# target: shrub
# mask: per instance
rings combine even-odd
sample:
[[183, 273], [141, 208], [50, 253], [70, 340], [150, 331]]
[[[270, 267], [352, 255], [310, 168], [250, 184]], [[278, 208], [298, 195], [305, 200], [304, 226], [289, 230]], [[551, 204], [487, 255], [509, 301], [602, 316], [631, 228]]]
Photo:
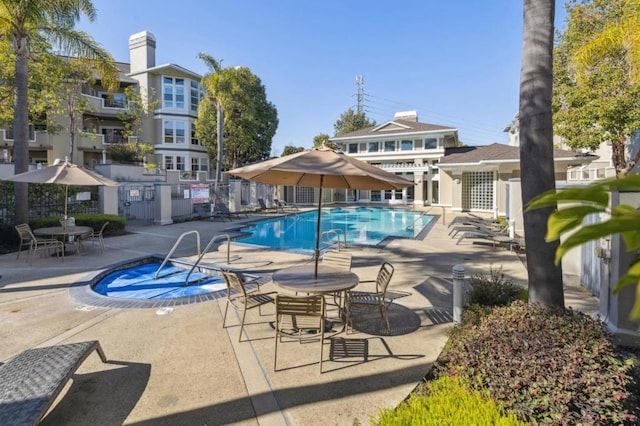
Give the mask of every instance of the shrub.
[[476, 275], [471, 278], [471, 284], [472, 288], [467, 295], [467, 304], [477, 304], [483, 306], [507, 306], [517, 300], [526, 300], [526, 290], [514, 283], [512, 279], [505, 277], [501, 267], [496, 270], [491, 267], [488, 275], [484, 274], [480, 274]]
[[481, 319], [478, 325], [461, 327], [451, 338], [434, 371], [436, 377], [454, 373], [468, 380], [478, 379], [491, 395], [504, 403], [505, 408], [515, 413], [524, 421], [547, 424], [637, 424], [638, 415], [637, 383], [632, 370], [633, 363], [617, 353], [602, 323], [584, 314], [568, 310], [554, 310], [516, 301], [511, 306], [495, 308], [492, 313]]
[[450, 425], [454, 426], [463, 425], [524, 425], [512, 414], [506, 413], [501, 404], [494, 402], [484, 391], [473, 389], [471, 385], [465, 383], [458, 377], [446, 376], [427, 384], [427, 395], [411, 395], [409, 399], [394, 409], [382, 410], [377, 421], [372, 423], [383, 426], [388, 425]]

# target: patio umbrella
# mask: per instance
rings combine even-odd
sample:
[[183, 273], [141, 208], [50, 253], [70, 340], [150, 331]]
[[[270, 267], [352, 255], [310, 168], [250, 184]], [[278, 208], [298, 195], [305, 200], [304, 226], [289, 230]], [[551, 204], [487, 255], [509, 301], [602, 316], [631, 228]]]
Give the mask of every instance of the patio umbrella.
[[40, 184], [45, 183], [61, 184], [65, 186], [65, 207], [64, 216], [67, 217], [68, 190], [68, 186], [72, 185], [77, 186], [118, 186], [118, 183], [99, 174], [90, 170], [80, 167], [66, 160], [51, 166], [22, 173], [2, 179], [9, 181], [17, 182], [36, 183]]
[[316, 187], [320, 189], [319, 193], [315, 248], [315, 275], [317, 276], [320, 240], [322, 197], [322, 188], [347, 189], [382, 190], [402, 189], [414, 184], [410, 181], [347, 155], [323, 146], [317, 149], [307, 150], [289, 155], [234, 169], [227, 173], [249, 180], [276, 185]]

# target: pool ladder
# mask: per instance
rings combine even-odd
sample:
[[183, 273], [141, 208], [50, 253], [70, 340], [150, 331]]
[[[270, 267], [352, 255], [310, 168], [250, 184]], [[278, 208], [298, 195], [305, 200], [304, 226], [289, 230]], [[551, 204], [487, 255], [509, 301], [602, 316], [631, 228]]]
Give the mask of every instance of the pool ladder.
[[[322, 232], [321, 237], [322, 241], [325, 238], [323, 237], [331, 235], [335, 235], [336, 238], [338, 243], [338, 250], [339, 252], [341, 248], [340, 244], [341, 240], [340, 239], [340, 235], [342, 235], [344, 240], [344, 247], [347, 248], [347, 244], [346, 231], [343, 229], [332, 229]], [[327, 240], [329, 240], [328, 237]]]
[[229, 234], [217, 234], [213, 236], [205, 248], [201, 251], [200, 233], [194, 229], [193, 231], [187, 231], [180, 235], [170, 251], [165, 258], [157, 270], [154, 275], [154, 279], [158, 279], [160, 272], [169, 260], [184, 238], [186, 236], [192, 234], [196, 235], [197, 252], [198, 258], [191, 267], [186, 277], [184, 285], [188, 285], [190, 276], [198, 265], [204, 256], [209, 250], [213, 244], [213, 243], [222, 238], [225, 238], [227, 242], [227, 264], [230, 264], [230, 246], [231, 238]]

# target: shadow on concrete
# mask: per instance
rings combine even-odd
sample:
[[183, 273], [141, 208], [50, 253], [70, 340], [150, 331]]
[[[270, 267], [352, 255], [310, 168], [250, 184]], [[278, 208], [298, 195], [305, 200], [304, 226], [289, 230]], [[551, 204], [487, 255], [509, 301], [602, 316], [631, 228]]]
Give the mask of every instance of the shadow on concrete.
[[[286, 388], [276, 392], [276, 397], [281, 410], [315, 403], [323, 401], [333, 400], [395, 387], [410, 383], [415, 385], [415, 376], [424, 376], [431, 366], [430, 362], [414, 366], [383, 373], [333, 381], [327, 383]], [[128, 424], [142, 426], [177, 425], [208, 424], [232, 424], [250, 421], [255, 421], [255, 415], [251, 415], [253, 409], [249, 398], [242, 398], [198, 409]], [[263, 393], [254, 396], [254, 398], [267, 398], [271, 396]], [[344, 424], [352, 424], [354, 419], [345, 419]], [[301, 376], [301, 381], [305, 379]], [[96, 416], [100, 415], [96, 411]]]
[[392, 303], [388, 308], [388, 313], [391, 329], [390, 333], [377, 305], [365, 306], [360, 305], [356, 307], [349, 313], [355, 330], [364, 333], [375, 336], [395, 336], [408, 334], [417, 330], [421, 324], [421, 320], [418, 314], [412, 310], [399, 304]]
[[147, 364], [115, 361], [109, 360], [106, 364], [122, 366], [118, 368], [86, 374], [74, 374], [72, 384], [59, 402], [46, 416], [40, 424], [45, 425], [86, 425], [87, 419], [92, 419], [95, 425], [123, 425], [127, 418], [141, 397], [147, 386], [151, 371], [151, 365]]

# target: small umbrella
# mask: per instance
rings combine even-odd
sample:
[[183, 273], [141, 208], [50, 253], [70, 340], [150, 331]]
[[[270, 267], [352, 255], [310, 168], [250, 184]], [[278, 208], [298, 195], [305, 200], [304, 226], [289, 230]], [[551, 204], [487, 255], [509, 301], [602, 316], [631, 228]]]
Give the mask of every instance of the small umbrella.
[[413, 182], [356, 159], [341, 152], [332, 150], [323, 146], [317, 149], [307, 150], [289, 155], [234, 169], [227, 173], [249, 180], [276, 185], [316, 187], [320, 189], [318, 203], [318, 213], [315, 248], [315, 275], [317, 275], [319, 255], [321, 219], [322, 193], [323, 188], [350, 189], [383, 190], [401, 189], [413, 185]]
[[4, 179], [5, 180], [16, 182], [37, 183], [49, 183], [65, 185], [65, 207], [64, 216], [67, 217], [68, 186], [72, 185], [77, 186], [118, 186], [118, 183], [90, 170], [80, 167], [66, 160], [57, 164], [47, 167], [18, 174]]

